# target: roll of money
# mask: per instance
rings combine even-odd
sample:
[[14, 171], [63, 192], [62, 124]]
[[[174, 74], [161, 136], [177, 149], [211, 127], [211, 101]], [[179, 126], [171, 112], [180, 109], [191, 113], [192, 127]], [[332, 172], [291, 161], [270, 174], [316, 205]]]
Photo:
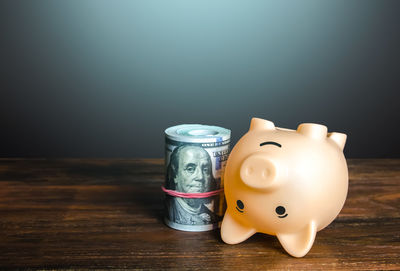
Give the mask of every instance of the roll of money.
[[230, 136], [231, 134], [230, 130], [221, 127], [196, 124], [185, 124], [171, 127], [165, 130], [165, 187], [162, 189], [166, 192], [165, 203], [165, 223], [170, 227], [178, 230], [189, 231], [208, 231], [219, 227], [226, 207], [223, 190], [223, 173], [229, 153]]

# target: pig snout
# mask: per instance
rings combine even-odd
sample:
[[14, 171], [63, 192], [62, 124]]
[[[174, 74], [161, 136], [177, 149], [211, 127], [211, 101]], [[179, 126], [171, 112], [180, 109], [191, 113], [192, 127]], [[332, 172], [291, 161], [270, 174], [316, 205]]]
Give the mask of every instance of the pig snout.
[[240, 168], [240, 176], [244, 183], [249, 186], [254, 188], [263, 189], [267, 188], [271, 186], [275, 180], [277, 176], [277, 169], [274, 163], [264, 155], [255, 154], [246, 158], [243, 162]]

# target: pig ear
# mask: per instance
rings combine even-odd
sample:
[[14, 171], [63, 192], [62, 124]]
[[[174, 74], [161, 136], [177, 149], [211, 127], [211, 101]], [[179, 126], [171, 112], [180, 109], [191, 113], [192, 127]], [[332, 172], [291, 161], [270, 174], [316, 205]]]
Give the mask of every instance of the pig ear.
[[247, 227], [243, 225], [236, 221], [232, 215], [227, 211], [222, 222], [221, 229], [221, 237], [224, 242], [228, 244], [236, 244], [242, 242], [247, 239], [255, 233], [255, 229]]
[[275, 126], [273, 122], [259, 118], [252, 118], [249, 131], [250, 130], [271, 130], [275, 129]]
[[328, 134], [328, 138], [332, 139], [339, 147], [342, 151], [344, 148], [346, 142], [347, 136], [347, 135], [342, 133], [333, 132]]
[[281, 234], [277, 234], [278, 239], [285, 250], [291, 255], [295, 257], [303, 257], [308, 253], [312, 246], [314, 242], [316, 234], [316, 223], [312, 220], [304, 229], [299, 232]]

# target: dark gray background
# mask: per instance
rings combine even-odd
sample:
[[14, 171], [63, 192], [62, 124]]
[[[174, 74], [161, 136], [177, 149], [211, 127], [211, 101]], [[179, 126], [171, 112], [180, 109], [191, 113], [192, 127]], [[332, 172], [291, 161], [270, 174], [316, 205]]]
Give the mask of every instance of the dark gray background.
[[400, 157], [400, 150], [398, 142], [399, 120], [397, 92], [400, 88], [399, 70], [400, 56], [400, 1], [340, 1], [255, 1], [215, 0], [187, 1], [2, 1], [0, 5], [1, 42], [0, 47], [0, 122], [0, 156], [47, 157], [164, 157], [164, 129], [175, 124], [198, 123], [223, 126], [232, 130], [234, 143], [247, 131], [251, 117], [255, 116], [272, 120], [278, 127], [295, 128], [300, 122], [315, 122], [327, 125], [329, 130], [347, 133], [348, 137], [345, 153], [347, 157]]

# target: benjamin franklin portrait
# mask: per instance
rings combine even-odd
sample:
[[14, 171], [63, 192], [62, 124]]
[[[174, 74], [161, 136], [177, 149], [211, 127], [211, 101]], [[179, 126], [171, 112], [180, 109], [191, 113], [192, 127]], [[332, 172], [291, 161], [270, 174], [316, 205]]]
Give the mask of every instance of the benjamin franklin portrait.
[[[170, 157], [170, 162], [167, 167], [167, 188], [175, 191], [187, 193], [201, 193], [211, 191], [218, 189], [216, 181], [213, 176], [211, 159], [208, 153], [201, 147], [189, 145], [183, 145], [174, 149]], [[218, 222], [218, 217], [206, 205], [210, 202], [210, 198], [187, 198], [167, 196], [166, 204], [167, 212], [167, 218], [171, 221], [179, 224], [192, 225], [201, 225], [210, 224]]]

